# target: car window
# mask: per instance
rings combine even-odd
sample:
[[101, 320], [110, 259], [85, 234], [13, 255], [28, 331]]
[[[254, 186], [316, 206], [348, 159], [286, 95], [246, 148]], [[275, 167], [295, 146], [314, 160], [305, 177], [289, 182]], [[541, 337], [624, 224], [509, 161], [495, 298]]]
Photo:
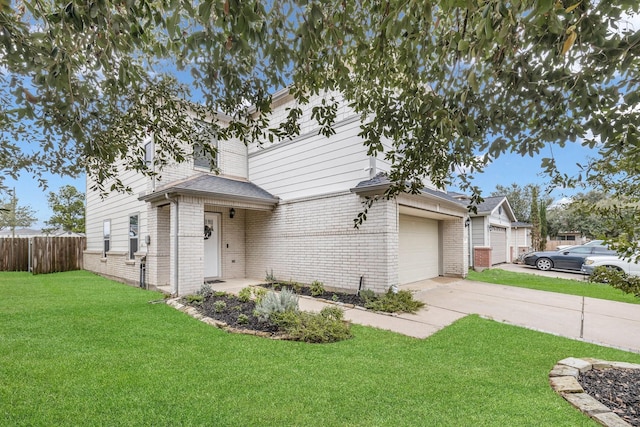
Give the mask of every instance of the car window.
[[593, 249], [594, 253], [608, 253], [612, 252], [611, 250], [606, 247], [602, 246], [594, 246]]
[[569, 251], [570, 252], [573, 254], [590, 254], [592, 251], [592, 247], [576, 247], [578, 248], [574, 248]]

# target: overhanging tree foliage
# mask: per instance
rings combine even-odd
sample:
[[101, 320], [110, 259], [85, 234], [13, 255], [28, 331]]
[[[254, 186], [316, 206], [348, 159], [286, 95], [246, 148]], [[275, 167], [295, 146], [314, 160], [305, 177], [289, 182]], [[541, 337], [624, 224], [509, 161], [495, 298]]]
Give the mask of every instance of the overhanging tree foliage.
[[[392, 163], [390, 196], [404, 189], [407, 181], [414, 192], [422, 186], [420, 180], [426, 173], [437, 186], [447, 185], [457, 165], [470, 172], [460, 175], [463, 187], [474, 190], [473, 203], [478, 201], [472, 178], [490, 160], [508, 151], [531, 156], [550, 144], [562, 146], [571, 141], [601, 147], [602, 153], [624, 154], [637, 148], [640, 59], [640, 32], [628, 28], [624, 17], [638, 12], [638, 1], [518, 0], [361, 1], [223, 0], [49, 1], [0, 2], [0, 121], [2, 128], [0, 170], [12, 177], [23, 171], [73, 174], [85, 167], [101, 189], [121, 188], [113, 161], [123, 161], [126, 167], [151, 174], [138, 142], [154, 132], [158, 165], [186, 159], [191, 153], [176, 146], [175, 137], [194, 145], [206, 139], [187, 115], [207, 120], [207, 111], [219, 111], [232, 117], [229, 127], [212, 126], [219, 139], [234, 138], [263, 143], [297, 134], [297, 110], [292, 109], [288, 123], [273, 129], [267, 121], [272, 91], [288, 85], [301, 105], [312, 95], [337, 90], [362, 118], [361, 135], [370, 154], [382, 152], [381, 137], [392, 140], [394, 149], [384, 154]], [[190, 86], [202, 93], [203, 108], [187, 107], [188, 94], [171, 75], [180, 69], [191, 77]], [[576, 179], [559, 171], [553, 158], [546, 158], [541, 166], [555, 184], [572, 185]], [[333, 118], [331, 96], [317, 110], [322, 132], [330, 135]], [[607, 172], [591, 169], [596, 176]]]

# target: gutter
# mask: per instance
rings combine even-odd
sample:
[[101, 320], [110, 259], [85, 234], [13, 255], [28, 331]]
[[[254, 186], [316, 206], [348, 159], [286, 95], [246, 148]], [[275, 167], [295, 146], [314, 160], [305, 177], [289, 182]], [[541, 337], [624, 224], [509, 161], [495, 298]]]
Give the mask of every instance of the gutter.
[[171, 260], [173, 268], [173, 274], [172, 283], [173, 287], [172, 292], [173, 296], [179, 296], [179, 224], [179, 204], [178, 199], [169, 197], [169, 193], [165, 193], [165, 199], [175, 206], [175, 215], [172, 215], [173, 226], [174, 234], [173, 233], [174, 243], [173, 252], [171, 255]]

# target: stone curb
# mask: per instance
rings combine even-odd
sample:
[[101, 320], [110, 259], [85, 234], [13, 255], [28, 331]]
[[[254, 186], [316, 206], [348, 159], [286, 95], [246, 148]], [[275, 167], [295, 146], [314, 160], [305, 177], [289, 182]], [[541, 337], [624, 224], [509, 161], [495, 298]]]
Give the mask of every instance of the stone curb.
[[606, 406], [585, 392], [578, 380], [579, 375], [592, 369], [608, 369], [612, 368], [623, 369], [635, 369], [640, 370], [640, 364], [634, 364], [623, 362], [615, 362], [589, 358], [577, 358], [569, 357], [558, 362], [549, 373], [549, 381], [552, 388], [559, 394], [575, 407], [605, 427], [632, 427], [626, 422]]

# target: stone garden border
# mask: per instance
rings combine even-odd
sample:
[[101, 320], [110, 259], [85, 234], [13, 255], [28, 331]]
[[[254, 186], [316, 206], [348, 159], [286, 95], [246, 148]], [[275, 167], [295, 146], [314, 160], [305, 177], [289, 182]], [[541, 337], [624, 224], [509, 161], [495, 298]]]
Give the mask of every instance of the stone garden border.
[[591, 358], [577, 358], [569, 357], [558, 362], [549, 373], [549, 381], [552, 388], [574, 406], [593, 419], [605, 427], [630, 427], [630, 425], [612, 411], [606, 406], [585, 392], [578, 380], [579, 375], [592, 369], [608, 369], [612, 368], [640, 370], [640, 364], [607, 361]]

